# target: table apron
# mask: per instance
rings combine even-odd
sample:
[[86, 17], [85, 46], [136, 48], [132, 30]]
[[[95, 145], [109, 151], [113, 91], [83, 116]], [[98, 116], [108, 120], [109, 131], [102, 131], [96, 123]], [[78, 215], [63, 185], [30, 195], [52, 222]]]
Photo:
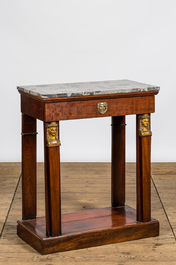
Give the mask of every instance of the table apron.
[[[154, 96], [149, 96], [147, 97], [120, 98], [114, 99], [97, 100], [85, 101], [69, 102], [49, 103], [45, 105], [45, 121], [52, 121], [63, 120], [78, 119], [87, 118], [100, 117], [115, 116], [119, 116], [133, 114], [154, 113]], [[103, 114], [99, 113], [97, 105], [102, 102], [107, 102], [107, 111]]]
[[[83, 101], [56, 102], [57, 103], [43, 103], [34, 99], [27, 97], [22, 95], [21, 100], [21, 109], [22, 113], [41, 120], [47, 122], [63, 120], [77, 119], [92, 118], [97, 117], [120, 116], [134, 114], [153, 113], [155, 110], [155, 96], [147, 96], [123, 98], [108, 99]], [[104, 103], [105, 101], [107, 104], [107, 111], [102, 115], [98, 110], [98, 103]]]

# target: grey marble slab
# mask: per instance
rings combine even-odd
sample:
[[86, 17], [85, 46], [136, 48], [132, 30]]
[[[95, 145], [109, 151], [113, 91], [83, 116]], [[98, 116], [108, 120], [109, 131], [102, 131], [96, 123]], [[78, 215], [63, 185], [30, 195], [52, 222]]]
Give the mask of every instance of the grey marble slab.
[[128, 80], [112, 80], [114, 81], [110, 81], [88, 82], [73, 83], [55, 84], [48, 85], [26, 86], [21, 86], [17, 87], [18, 91], [22, 91], [43, 98], [52, 98], [73, 97], [77, 96], [100, 95], [106, 94], [127, 93], [135, 92], [154, 91], [161, 89], [157, 86], [146, 84]]

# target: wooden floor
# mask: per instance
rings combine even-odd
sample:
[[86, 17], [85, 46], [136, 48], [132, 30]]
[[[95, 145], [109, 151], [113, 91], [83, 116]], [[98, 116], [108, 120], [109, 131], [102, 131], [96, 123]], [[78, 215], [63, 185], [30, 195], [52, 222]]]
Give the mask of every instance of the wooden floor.
[[[152, 217], [156, 218], [160, 223], [160, 236], [158, 237], [102, 246], [74, 251], [70, 251], [43, 256], [39, 254], [31, 247], [18, 238], [16, 234], [16, 221], [21, 218], [21, 176], [20, 178], [21, 167], [20, 163], [0, 163], [0, 264], [11, 264], [15, 265], [28, 264], [43, 264], [47, 265], [58, 264], [81, 264], [114, 264], [118, 265], [127, 264], [133, 265], [144, 264], [159, 264], [163, 265], [176, 264], [176, 172], [176, 163], [152, 163]], [[110, 205], [110, 163], [62, 163], [61, 171], [62, 191], [62, 212], [70, 212], [96, 208], [102, 208]], [[130, 206], [135, 207], [136, 194], [135, 191], [135, 163], [127, 163], [126, 170], [126, 203]], [[44, 216], [44, 176], [43, 163], [38, 163], [38, 216]]]

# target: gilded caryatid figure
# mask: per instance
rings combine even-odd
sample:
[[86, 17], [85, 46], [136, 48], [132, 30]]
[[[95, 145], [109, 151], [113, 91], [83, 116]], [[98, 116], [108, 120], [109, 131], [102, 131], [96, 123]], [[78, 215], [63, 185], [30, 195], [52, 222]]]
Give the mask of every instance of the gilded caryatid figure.
[[143, 114], [145, 115], [141, 115], [140, 118], [140, 128], [139, 135], [142, 136], [148, 136], [152, 135], [152, 132], [150, 130], [150, 115], [148, 114]]
[[61, 145], [61, 144], [58, 138], [58, 124], [55, 122], [51, 122], [47, 127], [47, 144], [50, 145]]

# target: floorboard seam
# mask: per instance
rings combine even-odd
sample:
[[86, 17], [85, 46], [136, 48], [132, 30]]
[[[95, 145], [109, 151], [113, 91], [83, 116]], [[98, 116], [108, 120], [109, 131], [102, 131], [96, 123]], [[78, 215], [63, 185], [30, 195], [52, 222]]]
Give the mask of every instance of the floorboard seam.
[[0, 239], [1, 239], [3, 232], [5, 228], [6, 223], [11, 209], [12, 207], [13, 202], [18, 188], [21, 178], [22, 174], [20, 174], [16, 187], [11, 201], [7, 214], [2, 228], [0, 235]]
[[158, 190], [152, 177], [151, 175], [151, 179], [157, 194], [161, 204], [164, 212], [166, 216], [168, 222], [172, 232], [175, 240], [176, 242], [176, 236], [171, 224], [167, 213], [165, 209], [164, 205], [159, 194]]

